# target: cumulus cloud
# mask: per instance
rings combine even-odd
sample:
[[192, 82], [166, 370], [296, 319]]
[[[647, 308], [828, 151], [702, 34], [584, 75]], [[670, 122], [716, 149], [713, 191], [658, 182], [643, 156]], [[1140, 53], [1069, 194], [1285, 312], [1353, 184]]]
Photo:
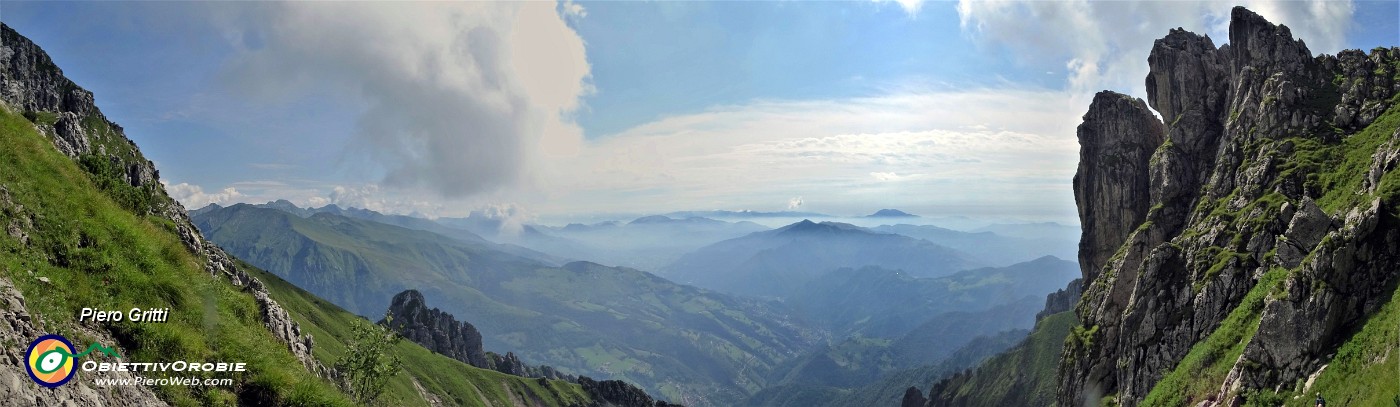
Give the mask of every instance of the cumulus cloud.
[[364, 110], [358, 115], [353, 152], [367, 156], [381, 167], [383, 186], [401, 189], [431, 191], [442, 197], [455, 198], [485, 193], [528, 182], [534, 165], [546, 154], [568, 153], [581, 142], [581, 132], [569, 117], [579, 107], [580, 97], [591, 91], [583, 41], [564, 19], [585, 17], [584, 7], [571, 3], [516, 2], [341, 3], [287, 2], [266, 6], [251, 30], [231, 36], [242, 49], [229, 67], [230, 77], [257, 97], [290, 101], [301, 95], [336, 94], [332, 89], [351, 89]]
[[186, 183], [179, 183], [177, 184], [166, 184], [166, 189], [168, 194], [187, 208], [192, 209], [201, 208], [210, 204], [225, 204], [233, 202], [244, 195], [232, 187], [228, 187], [216, 192], [210, 193], [204, 192], [203, 188], [199, 186]]
[[503, 204], [489, 204], [471, 212], [470, 217], [494, 221], [498, 223], [498, 233], [507, 236], [519, 236], [523, 231], [525, 225], [534, 221], [536, 217], [522, 206], [511, 203]]
[[1205, 1], [1097, 2], [1082, 0], [1056, 1], [984, 1], [960, 0], [957, 6], [963, 30], [980, 41], [1009, 48], [1026, 63], [1061, 68], [1067, 74], [1069, 90], [1082, 93], [1113, 89], [1141, 96], [1145, 94], [1143, 82], [1148, 70], [1146, 61], [1154, 40], [1167, 34], [1169, 29], [1179, 27], [1207, 35], [1219, 46], [1228, 41], [1229, 10], [1236, 4], [1244, 5], [1275, 23], [1288, 25], [1295, 36], [1304, 39], [1313, 53], [1334, 53], [1343, 48], [1354, 8], [1350, 1], [1313, 0], [1309, 1], [1253, 1], [1233, 2]]
[[798, 209], [802, 206], [804, 202], [802, 197], [792, 197], [788, 201], [787, 209], [792, 210]]

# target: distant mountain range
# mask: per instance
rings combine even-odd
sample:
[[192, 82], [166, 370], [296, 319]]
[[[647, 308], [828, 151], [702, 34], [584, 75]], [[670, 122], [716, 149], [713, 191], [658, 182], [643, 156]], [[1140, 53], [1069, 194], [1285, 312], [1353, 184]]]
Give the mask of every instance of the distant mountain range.
[[865, 217], [871, 218], [886, 217], [919, 217], [916, 215], [911, 214], [895, 209], [881, 209], [874, 213]]
[[711, 218], [819, 218], [830, 218], [834, 216], [825, 214], [810, 212], [786, 211], [777, 211], [771, 212], [744, 210], [739, 211], [721, 210], [713, 210], [711, 211], [681, 211], [668, 213], [664, 214], [669, 217], [678, 218], [706, 217]]
[[800, 287], [827, 272], [841, 268], [873, 266], [902, 271], [916, 277], [936, 277], [983, 265], [971, 255], [923, 240], [887, 233], [882, 233], [843, 223], [804, 220], [778, 229], [754, 233], [707, 246], [684, 256], [662, 270], [663, 275], [680, 282], [737, 294], [779, 298], [793, 295]]
[[528, 364], [549, 364], [568, 374], [580, 374], [603, 379], [626, 379], [670, 400], [702, 400], [701, 405], [729, 405], [757, 391], [777, 364], [826, 340], [823, 332], [809, 328], [781, 305], [728, 296], [677, 284], [641, 271], [578, 261], [559, 267], [497, 250], [493, 244], [461, 241], [443, 235], [322, 212], [303, 218], [281, 210], [241, 204], [197, 213], [195, 222], [207, 237], [235, 255], [361, 315], [380, 315], [395, 294], [411, 287], [444, 310], [473, 323], [482, 334], [485, 347], [518, 353]]
[[1022, 301], [1032, 296], [1035, 310], [1018, 317], [1025, 320], [1017, 328], [1030, 328], [1035, 313], [1044, 302], [1044, 295], [1055, 291], [1078, 276], [1078, 265], [1073, 262], [1046, 256], [1035, 260], [1005, 267], [965, 270], [952, 275], [934, 278], [916, 278], [908, 273], [869, 266], [856, 269], [838, 269], [813, 279], [785, 301], [816, 324], [832, 332], [835, 337], [857, 336], [887, 338], [899, 338], [936, 315], [950, 312], [976, 312]]
[[[571, 224], [559, 228], [539, 227], [540, 231], [558, 240], [555, 241], [536, 241], [518, 240], [524, 245], [559, 256], [654, 271], [674, 261], [683, 255], [710, 244], [759, 231], [769, 230], [769, 228], [749, 221], [730, 222], [702, 217], [677, 217], [662, 215], [655, 215], [638, 218], [626, 223], [614, 221], [589, 225]], [[559, 244], [563, 240], [570, 244]]]
[[879, 226], [870, 229], [878, 232], [891, 233], [922, 239], [967, 253], [985, 265], [1004, 266], [1032, 260], [1048, 254], [1063, 259], [1076, 259], [1079, 241], [1066, 235], [1078, 234], [1078, 229], [1055, 224], [998, 225], [990, 228], [998, 231], [965, 232], [931, 225], [919, 225], [900, 224]]

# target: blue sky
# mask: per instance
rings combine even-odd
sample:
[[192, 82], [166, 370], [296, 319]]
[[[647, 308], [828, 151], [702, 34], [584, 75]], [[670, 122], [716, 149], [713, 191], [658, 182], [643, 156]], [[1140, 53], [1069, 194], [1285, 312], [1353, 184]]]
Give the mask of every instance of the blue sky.
[[[285, 198], [304, 205], [343, 204], [394, 212], [457, 215], [489, 207], [553, 219], [600, 213], [641, 213], [713, 209], [802, 210], [855, 215], [890, 206], [928, 215], [966, 215], [1074, 222], [1071, 182], [1077, 154], [1073, 130], [1093, 91], [1111, 89], [1140, 96], [1150, 42], [1176, 26], [1208, 34], [1222, 45], [1230, 3], [1206, 2], [915, 2], [642, 2], [329, 4], [325, 3], [7, 2], [0, 7], [0, 19], [43, 46], [72, 79], [95, 93], [100, 106], [157, 163], [173, 194], [190, 206]], [[1244, 2], [1246, 6], [1292, 28], [1315, 53], [1397, 44], [1397, 2]]]

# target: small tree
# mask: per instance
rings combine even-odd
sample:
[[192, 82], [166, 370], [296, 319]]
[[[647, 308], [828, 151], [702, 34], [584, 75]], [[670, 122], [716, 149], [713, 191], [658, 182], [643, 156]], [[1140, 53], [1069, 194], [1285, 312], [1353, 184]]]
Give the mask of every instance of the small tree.
[[354, 323], [352, 327], [352, 341], [348, 345], [346, 353], [335, 365], [335, 369], [339, 372], [341, 384], [351, 396], [364, 405], [374, 405], [387, 387], [389, 381], [402, 370], [402, 361], [398, 356], [390, 353], [391, 348], [402, 338], [387, 328], [392, 319], [387, 313], [382, 326], [361, 320]]

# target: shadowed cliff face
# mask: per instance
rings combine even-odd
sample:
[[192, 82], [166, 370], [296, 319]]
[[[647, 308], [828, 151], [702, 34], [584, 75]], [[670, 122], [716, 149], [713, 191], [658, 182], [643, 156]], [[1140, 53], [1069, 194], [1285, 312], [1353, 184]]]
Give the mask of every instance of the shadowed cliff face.
[[1081, 164], [1074, 179], [1074, 189], [1084, 230], [1080, 245], [1079, 260], [1085, 281], [1093, 280], [1106, 261], [1116, 249], [1114, 242], [1120, 242], [1142, 222], [1148, 211], [1149, 159], [1164, 137], [1161, 123], [1154, 117], [1142, 100], [1108, 91], [1097, 94], [1077, 131], [1081, 146]]
[[1076, 309], [1082, 324], [1068, 339], [1060, 369], [1059, 406], [1095, 405], [1108, 396], [1127, 406], [1141, 404], [1190, 351], [1221, 331], [1235, 332], [1237, 320], [1247, 322], [1234, 344], [1246, 344], [1221, 350], [1219, 358], [1230, 373], [1222, 377], [1196, 377], [1216, 383], [1207, 394], [1174, 395], [1183, 403], [1227, 403], [1255, 389], [1289, 388], [1324, 364], [1349, 330], [1380, 307], [1393, 291], [1400, 248], [1395, 217], [1397, 188], [1391, 188], [1400, 136], [1388, 113], [1398, 90], [1395, 78], [1399, 48], [1314, 57], [1287, 29], [1238, 6], [1232, 13], [1229, 44], [1217, 49], [1210, 38], [1177, 29], [1154, 43], [1146, 85], [1149, 104], [1162, 115], [1159, 122], [1141, 101], [1107, 91], [1096, 96], [1078, 130], [1082, 158], [1074, 184], [1083, 230], [1080, 256], [1085, 292]]

